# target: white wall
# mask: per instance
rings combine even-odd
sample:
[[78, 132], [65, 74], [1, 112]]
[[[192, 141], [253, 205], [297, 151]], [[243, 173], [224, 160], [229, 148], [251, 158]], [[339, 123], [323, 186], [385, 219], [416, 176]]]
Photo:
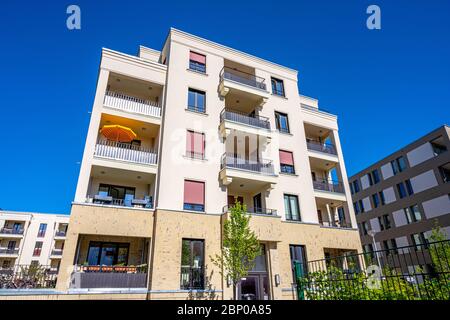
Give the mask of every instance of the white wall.
[[412, 167], [425, 161], [435, 156], [431, 145], [428, 141], [426, 143], [414, 149], [407, 153], [407, 157], [410, 165], [410, 167]]
[[435, 175], [433, 170], [428, 170], [430, 171], [425, 172], [410, 179], [411, 183], [414, 193], [418, 193], [420, 192], [436, 186], [438, 185]]
[[428, 219], [440, 216], [446, 214], [450, 214], [450, 199], [449, 195], [443, 195], [443, 196], [426, 201], [422, 203], [424, 210], [425, 215], [427, 219]]

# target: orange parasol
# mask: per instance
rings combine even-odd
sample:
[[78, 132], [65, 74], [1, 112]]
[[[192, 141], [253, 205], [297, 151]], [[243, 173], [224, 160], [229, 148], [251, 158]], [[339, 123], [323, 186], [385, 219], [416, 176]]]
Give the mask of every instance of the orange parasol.
[[133, 140], [137, 137], [136, 133], [131, 129], [127, 127], [119, 125], [104, 125], [100, 131], [108, 140], [118, 141], [119, 142], [129, 142]]

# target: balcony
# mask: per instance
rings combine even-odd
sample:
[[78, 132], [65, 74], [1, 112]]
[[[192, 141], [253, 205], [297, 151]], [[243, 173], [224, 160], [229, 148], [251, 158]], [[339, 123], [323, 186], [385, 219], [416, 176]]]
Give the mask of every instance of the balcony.
[[[258, 135], [261, 137], [270, 141], [271, 137], [270, 122], [268, 118], [260, 116], [252, 116], [242, 112], [227, 109], [223, 109], [220, 115], [220, 125], [219, 130], [223, 139], [230, 135], [233, 131], [237, 131], [251, 134]], [[263, 140], [262, 143], [266, 143]]]
[[257, 75], [251, 73], [242, 71], [236, 68], [224, 66], [220, 73], [220, 78], [219, 91], [221, 95], [225, 97], [230, 91], [233, 91], [241, 93], [245, 95], [250, 95], [259, 98], [260, 105], [263, 105], [269, 97], [270, 93], [267, 91], [267, 87], [264, 78], [256, 76]]
[[91, 202], [95, 204], [115, 206], [124, 207], [131, 207], [140, 208], [153, 209], [153, 200], [151, 196], [146, 196], [142, 199], [132, 197], [124, 199], [118, 199], [106, 194], [99, 193], [99, 194], [93, 196], [93, 198], [88, 198], [86, 202]]
[[332, 155], [337, 155], [336, 149], [334, 145], [329, 143], [321, 143], [320, 141], [312, 140], [307, 140], [307, 146], [308, 150], [327, 154]]
[[63, 249], [53, 249], [51, 252], [51, 258], [59, 258], [59, 259], [61, 258], [63, 253]]
[[[277, 210], [273, 209], [261, 208], [247, 207], [246, 210], [247, 213], [253, 215], [258, 215], [273, 216], [277, 216]], [[232, 206], [227, 205], [223, 207], [223, 213], [230, 212]]]
[[0, 256], [5, 257], [17, 257], [19, 253], [19, 248], [0, 248]]
[[106, 266], [94, 265], [84, 266], [76, 265], [72, 274], [70, 288], [75, 289], [82, 289], [87, 288], [91, 289], [96, 288], [146, 288], [147, 272], [147, 265], [133, 266]]
[[147, 116], [161, 118], [161, 107], [159, 103], [149, 100], [143, 99], [120, 93], [112, 91], [107, 91], [105, 95], [104, 102], [104, 106], [114, 109], [126, 112], [131, 113]]
[[313, 185], [315, 190], [321, 191], [325, 191], [335, 193], [345, 194], [342, 182], [330, 180], [320, 180], [318, 181], [313, 181]]
[[157, 151], [148, 150], [139, 146], [130, 145], [130, 144], [113, 141], [106, 141], [104, 140], [97, 142], [94, 154], [97, 157], [123, 161], [139, 164], [150, 165], [157, 165]]
[[0, 231], [0, 237], [6, 237], [19, 238], [23, 237], [24, 230], [23, 228], [19, 229], [11, 228], [1, 228]]
[[55, 238], [65, 238], [67, 233], [66, 231], [58, 230], [55, 233]]
[[276, 183], [277, 176], [274, 172], [273, 161], [261, 159], [258, 161], [250, 160], [231, 154], [224, 153], [221, 159], [221, 166], [220, 177], [224, 185], [229, 185], [235, 178], [235, 182], [246, 183], [253, 181], [251, 185], [255, 185], [255, 181], [267, 184], [267, 183], [272, 184]]

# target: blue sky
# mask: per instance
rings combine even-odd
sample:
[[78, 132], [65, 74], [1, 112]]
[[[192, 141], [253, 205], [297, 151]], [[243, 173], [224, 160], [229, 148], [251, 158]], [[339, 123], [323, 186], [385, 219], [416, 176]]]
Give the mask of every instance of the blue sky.
[[[419, 1], [415, 0], [377, 1], [209, 1], [197, 0], [195, 8], [186, 1], [76, 1], [38, 1], [28, 4], [18, 1], [5, 1], [0, 12], [0, 66], [3, 75], [0, 79], [1, 95], [2, 141], [0, 155], [0, 207], [7, 210], [68, 213], [74, 194], [95, 90], [101, 46], [135, 55], [139, 44], [159, 50], [171, 26], [298, 70], [300, 93], [319, 98], [320, 106], [338, 115], [342, 145], [349, 176], [450, 120], [450, 0]], [[71, 4], [79, 4], [82, 14], [81, 31], [69, 31], [66, 27], [66, 7]], [[382, 17], [382, 30], [366, 29], [366, 7], [371, 4], [380, 5]]]

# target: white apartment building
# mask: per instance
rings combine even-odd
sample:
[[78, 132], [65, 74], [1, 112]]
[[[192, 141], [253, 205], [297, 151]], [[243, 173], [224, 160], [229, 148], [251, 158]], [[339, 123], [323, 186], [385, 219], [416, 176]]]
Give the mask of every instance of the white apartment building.
[[0, 211], [0, 268], [5, 269], [12, 268], [18, 265], [40, 265], [49, 267], [56, 270], [59, 268], [60, 263], [64, 246], [69, 219], [69, 215], [62, 215], [24, 212]]
[[221, 227], [228, 214], [228, 208], [238, 201], [246, 204], [253, 228], [265, 250], [256, 267], [240, 285], [240, 295], [257, 299], [295, 299], [295, 288], [292, 270], [293, 260], [314, 260], [361, 250], [342, 151], [339, 138], [337, 116], [320, 110], [318, 100], [300, 94], [297, 71], [187, 33], [171, 28], [161, 51], [140, 46], [138, 55], [134, 56], [107, 49], [102, 50], [97, 87], [74, 201], [72, 205], [70, 224], [57, 286], [58, 290], [103, 289], [103, 294], [126, 288], [142, 289], [142, 297], [152, 299], [185, 299], [191, 291], [228, 300], [233, 291], [209, 258], [221, 250]]

